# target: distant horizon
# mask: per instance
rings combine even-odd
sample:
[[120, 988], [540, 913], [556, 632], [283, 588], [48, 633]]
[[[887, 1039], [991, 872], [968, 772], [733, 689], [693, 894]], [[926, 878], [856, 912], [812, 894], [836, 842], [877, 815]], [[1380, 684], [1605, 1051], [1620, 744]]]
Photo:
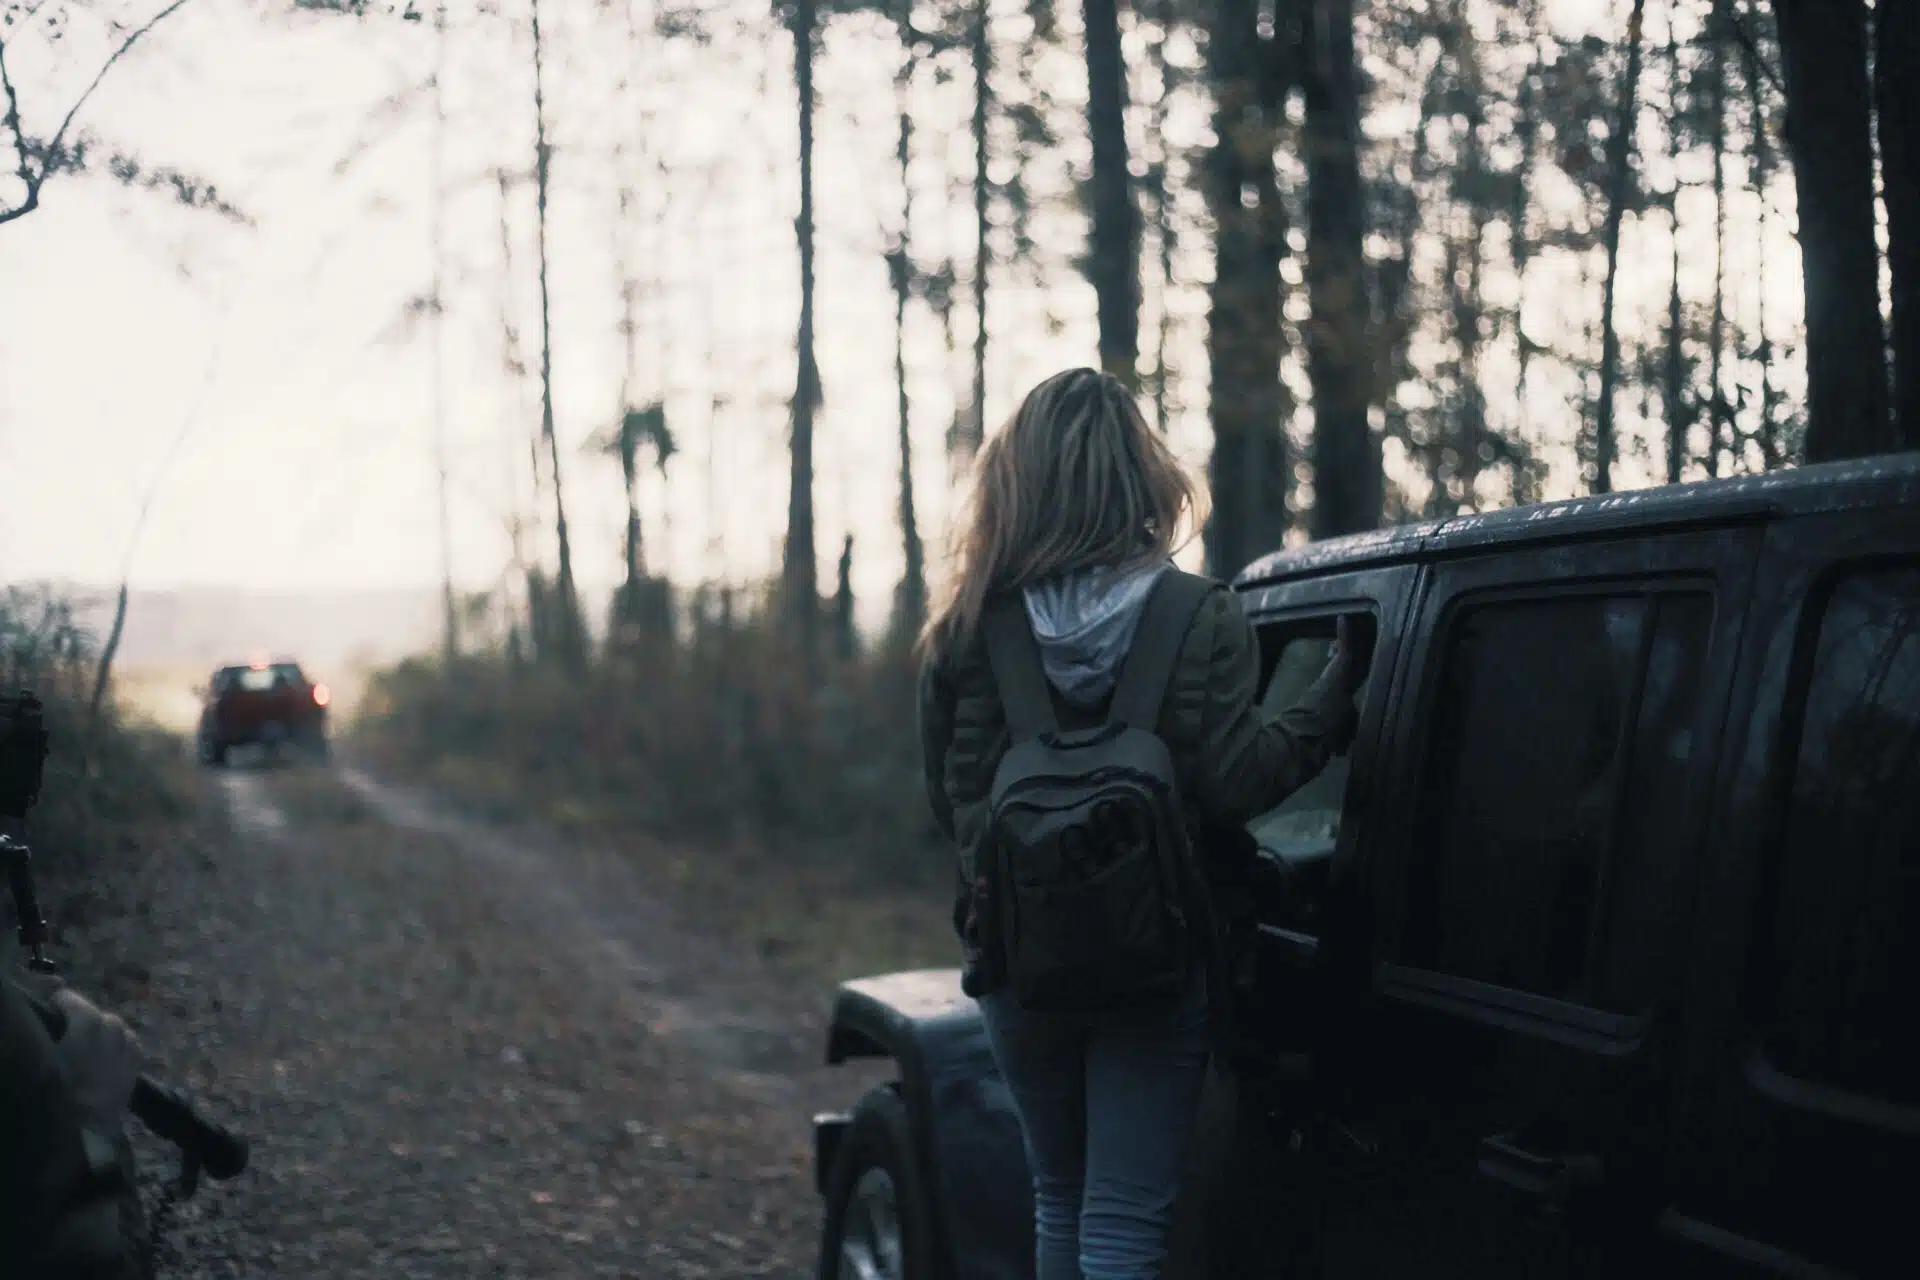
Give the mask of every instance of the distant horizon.
[[[334, 674], [437, 652], [441, 639], [441, 586], [437, 583], [411, 585], [306, 583], [265, 586], [212, 583], [173, 585], [140, 583], [129, 587], [129, 608], [115, 664], [122, 671], [198, 668], [262, 656], [285, 657]], [[0, 583], [7, 589], [47, 590], [73, 603], [77, 622], [101, 645], [110, 629], [118, 587], [52, 579], [29, 579]], [[618, 584], [577, 583], [590, 636], [605, 636], [607, 616]], [[863, 638], [877, 638], [887, 625], [891, 599], [869, 599], [856, 610], [856, 625]], [[503, 635], [496, 619], [465, 625], [462, 648], [470, 653], [498, 648]]]

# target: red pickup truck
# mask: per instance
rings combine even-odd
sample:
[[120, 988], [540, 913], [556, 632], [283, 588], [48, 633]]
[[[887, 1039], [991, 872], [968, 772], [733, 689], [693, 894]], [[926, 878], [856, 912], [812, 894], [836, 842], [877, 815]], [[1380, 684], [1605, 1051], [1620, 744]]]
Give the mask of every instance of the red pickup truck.
[[198, 755], [204, 765], [224, 765], [233, 746], [254, 745], [273, 750], [291, 746], [323, 759], [327, 754], [327, 710], [330, 697], [327, 685], [310, 681], [296, 663], [258, 661], [246, 666], [225, 666], [215, 672], [207, 687], [197, 735]]

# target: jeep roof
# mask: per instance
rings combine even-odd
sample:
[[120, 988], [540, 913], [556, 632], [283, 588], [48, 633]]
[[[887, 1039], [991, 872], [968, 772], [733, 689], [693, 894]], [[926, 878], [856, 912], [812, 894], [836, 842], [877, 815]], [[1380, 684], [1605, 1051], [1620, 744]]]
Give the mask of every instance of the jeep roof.
[[1493, 544], [1537, 543], [1560, 539], [1829, 511], [1920, 504], [1920, 452], [1911, 452], [1619, 493], [1588, 496], [1427, 521], [1332, 538], [1273, 553], [1251, 563], [1233, 580], [1236, 587], [1260, 586], [1341, 569], [1405, 562], [1425, 553], [1447, 553]]

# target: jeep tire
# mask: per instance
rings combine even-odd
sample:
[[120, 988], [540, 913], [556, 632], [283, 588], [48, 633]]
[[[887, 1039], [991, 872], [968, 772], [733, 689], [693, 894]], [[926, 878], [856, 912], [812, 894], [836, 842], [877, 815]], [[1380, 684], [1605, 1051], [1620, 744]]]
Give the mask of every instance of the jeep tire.
[[935, 1280], [931, 1204], [905, 1104], [896, 1085], [871, 1090], [855, 1108], [829, 1171], [818, 1280], [851, 1280], [872, 1275], [894, 1280]]

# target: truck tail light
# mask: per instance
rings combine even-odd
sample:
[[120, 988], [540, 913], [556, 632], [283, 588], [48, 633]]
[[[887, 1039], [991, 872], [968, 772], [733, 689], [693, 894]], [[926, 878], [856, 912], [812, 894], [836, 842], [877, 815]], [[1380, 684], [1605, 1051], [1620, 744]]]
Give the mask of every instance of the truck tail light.
[[315, 705], [321, 707], [327, 706], [330, 700], [330, 691], [324, 683], [318, 683], [313, 686], [312, 694]]

